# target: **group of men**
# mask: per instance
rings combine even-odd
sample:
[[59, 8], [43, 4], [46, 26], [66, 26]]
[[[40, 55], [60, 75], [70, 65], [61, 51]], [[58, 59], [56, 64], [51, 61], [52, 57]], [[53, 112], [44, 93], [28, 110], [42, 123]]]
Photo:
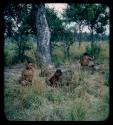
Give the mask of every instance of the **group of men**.
[[[34, 74], [33, 64], [29, 62], [28, 63], [25, 68], [22, 72], [22, 76], [20, 81], [22, 85], [28, 85], [32, 84], [32, 82]], [[62, 76], [62, 72], [61, 69], [57, 69], [53, 75], [49, 78], [48, 79], [48, 80], [50, 84], [48, 85], [53, 86], [57, 83], [55, 82], [58, 82], [60, 77]], [[91, 57], [90, 57], [88, 53], [84, 53], [82, 57], [81, 57], [79, 62], [82, 68], [83, 67], [88, 67], [89, 65], [89, 61], [95, 59]], [[92, 66], [93, 68], [93, 65]]]

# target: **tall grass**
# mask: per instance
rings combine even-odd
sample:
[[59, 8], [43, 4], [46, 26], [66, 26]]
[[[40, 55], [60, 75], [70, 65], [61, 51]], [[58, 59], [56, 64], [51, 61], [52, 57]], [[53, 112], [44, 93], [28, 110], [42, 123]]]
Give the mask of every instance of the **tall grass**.
[[[5, 74], [4, 85], [5, 85], [4, 90], [4, 109], [5, 115], [8, 120], [15, 121], [90, 121], [96, 121], [105, 120], [109, 115], [109, 64], [108, 62], [109, 58], [108, 49], [106, 43], [105, 43], [101, 46], [102, 48], [101, 53], [102, 57], [99, 61], [101, 60], [105, 65], [103, 69], [104, 72], [99, 72], [97, 71], [92, 74], [89, 70], [85, 70], [70, 68], [69, 72], [63, 73], [63, 77], [60, 82], [61, 82], [62, 86], [55, 88], [48, 86], [46, 82], [45, 81], [45, 77], [42, 77], [39, 75], [41, 70], [39, 69], [35, 69], [35, 72], [32, 85], [24, 87], [20, 85], [18, 81], [21, 74], [21, 68], [16, 67], [6, 68]], [[75, 63], [78, 59], [86, 50], [87, 43], [83, 43], [82, 47], [79, 50], [78, 46], [73, 45], [70, 50], [72, 61], [69, 65], [68, 68], [72, 66], [71, 63]], [[63, 58], [64, 54], [62, 50], [64, 48], [60, 47], [54, 50], [53, 51], [53, 56], [56, 55], [59, 59], [59, 61], [55, 63], [60, 65], [61, 64], [65, 66], [63, 67], [67, 67], [63, 63]], [[33, 51], [35, 50], [32, 50], [32, 52], [26, 52], [29, 56], [34, 58]]]

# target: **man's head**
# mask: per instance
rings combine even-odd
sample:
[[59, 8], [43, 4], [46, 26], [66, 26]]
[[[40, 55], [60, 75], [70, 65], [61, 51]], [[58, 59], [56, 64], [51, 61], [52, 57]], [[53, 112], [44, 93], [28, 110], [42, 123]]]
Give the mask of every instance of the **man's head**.
[[87, 53], [82, 54], [85, 56], [89, 56], [89, 54]]
[[26, 69], [33, 69], [33, 64], [30, 62], [28, 62], [26, 66]]
[[56, 76], [61, 76], [62, 75], [62, 71], [59, 69], [57, 69], [55, 73]]

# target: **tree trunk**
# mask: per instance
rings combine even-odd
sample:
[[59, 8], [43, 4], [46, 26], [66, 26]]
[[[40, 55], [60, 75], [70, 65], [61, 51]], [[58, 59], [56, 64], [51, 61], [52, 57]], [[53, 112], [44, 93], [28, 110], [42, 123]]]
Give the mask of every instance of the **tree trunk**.
[[91, 31], [91, 42], [92, 54], [94, 54], [94, 39], [93, 28]]
[[83, 27], [82, 22], [79, 22], [78, 24], [79, 28], [78, 26], [79, 30], [79, 48], [81, 46], [82, 38], [82, 33], [84, 25]]
[[69, 61], [70, 59], [70, 45], [65, 45], [64, 50], [65, 48], [64, 54], [64, 58]]
[[70, 44], [67, 48], [67, 57], [69, 61], [70, 59]]
[[82, 34], [81, 26], [79, 26], [79, 48], [81, 45], [81, 32]]
[[18, 60], [22, 62], [21, 60], [22, 56], [21, 58], [22, 46], [22, 40], [20, 35], [19, 38], [17, 42], [18, 48]]
[[50, 33], [48, 25], [46, 18], [45, 11], [45, 5], [41, 3], [41, 4], [36, 5], [36, 20], [37, 36], [37, 54], [40, 62], [42, 66], [49, 67], [47, 68], [51, 67], [49, 68], [53, 67], [51, 60], [50, 49]]
[[50, 41], [50, 54], [52, 58], [52, 49], [53, 45], [52, 47], [52, 41]]

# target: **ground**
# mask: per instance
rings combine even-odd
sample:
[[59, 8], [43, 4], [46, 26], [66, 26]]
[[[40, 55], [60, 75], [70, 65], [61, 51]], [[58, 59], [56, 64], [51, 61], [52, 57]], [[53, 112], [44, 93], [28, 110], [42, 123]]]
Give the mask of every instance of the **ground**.
[[[40, 73], [40, 69], [39, 68], [35, 68], [35, 73], [32, 86], [30, 86], [24, 87], [20, 85], [18, 81], [20, 76], [21, 76], [21, 72], [24, 67], [24, 64], [20, 64], [14, 65], [9, 68], [10, 67], [5, 67], [4, 76], [5, 74], [4, 85], [5, 83], [4, 91], [5, 113], [6, 117], [8, 120], [29, 121], [95, 121], [104, 120], [108, 117], [109, 113], [109, 88], [108, 81], [105, 79], [106, 75], [106, 71], [108, 71], [108, 61], [104, 61], [105, 65], [101, 71], [95, 71], [92, 75], [90, 70], [88, 70], [84, 71], [76, 69], [75, 66], [76, 62], [72, 64], [62, 66], [64, 67], [62, 68], [69, 68], [69, 66], [72, 72], [71, 77], [72, 75], [71, 79], [67, 78], [71, 76], [70, 75], [64, 76], [63, 82], [64, 86], [56, 88], [51, 87], [47, 85], [45, 81], [45, 77], [42, 77], [38, 74]], [[67, 80], [71, 80], [70, 81], [68, 82], [73, 83], [68, 86], [64, 85]]]

